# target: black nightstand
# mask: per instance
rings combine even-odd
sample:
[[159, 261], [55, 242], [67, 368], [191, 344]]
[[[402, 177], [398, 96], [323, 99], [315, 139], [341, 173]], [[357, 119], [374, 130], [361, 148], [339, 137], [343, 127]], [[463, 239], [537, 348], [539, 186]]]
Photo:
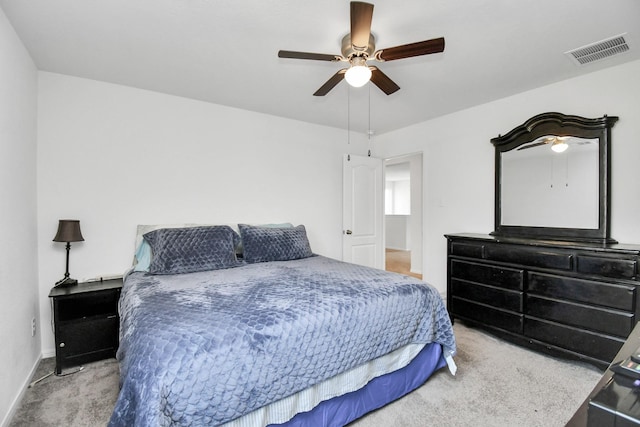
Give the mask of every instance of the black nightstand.
[[53, 308], [55, 329], [56, 363], [55, 373], [60, 374], [62, 369], [115, 356], [119, 342], [119, 328], [118, 301], [123, 283], [122, 278], [102, 281], [82, 283], [73, 286], [53, 288], [49, 295], [53, 302]]

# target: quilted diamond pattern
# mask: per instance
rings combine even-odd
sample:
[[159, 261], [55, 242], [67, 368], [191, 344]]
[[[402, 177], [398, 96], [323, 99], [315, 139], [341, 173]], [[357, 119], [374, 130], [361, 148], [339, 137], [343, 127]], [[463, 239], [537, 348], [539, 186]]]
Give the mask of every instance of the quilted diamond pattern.
[[280, 228], [253, 226], [242, 224], [238, 225], [242, 242], [244, 254], [244, 260], [249, 263], [276, 261], [284, 261], [305, 258], [313, 256], [304, 225], [300, 225], [296, 227]]
[[235, 249], [239, 241], [239, 235], [229, 226], [201, 226], [203, 227], [179, 228], [168, 228], [155, 230], [144, 234], [144, 239], [151, 245], [152, 255], [149, 272], [153, 274], [179, 274], [210, 270], [215, 270], [238, 266]]
[[127, 276], [120, 301], [121, 337], [118, 353], [121, 370], [121, 392], [109, 426], [197, 426], [221, 424], [407, 344], [437, 342], [443, 345], [446, 355], [455, 352], [455, 341], [447, 312], [437, 291], [425, 283], [411, 277], [342, 262], [319, 256], [299, 260], [249, 264], [237, 268], [180, 275], [157, 276], [136, 272]]

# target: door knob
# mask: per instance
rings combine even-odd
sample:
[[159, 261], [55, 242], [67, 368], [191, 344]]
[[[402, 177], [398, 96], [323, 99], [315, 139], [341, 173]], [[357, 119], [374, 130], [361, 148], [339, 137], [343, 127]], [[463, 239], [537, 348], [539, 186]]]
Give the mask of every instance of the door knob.
[[346, 229], [345, 234], [350, 235], [352, 234], [352, 230], [347, 230]]

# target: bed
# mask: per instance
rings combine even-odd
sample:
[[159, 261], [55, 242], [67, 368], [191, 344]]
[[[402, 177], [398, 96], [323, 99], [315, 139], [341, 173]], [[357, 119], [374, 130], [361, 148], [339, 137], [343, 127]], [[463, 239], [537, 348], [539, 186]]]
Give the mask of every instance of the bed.
[[312, 253], [304, 226], [254, 226], [239, 224], [239, 233], [229, 226], [210, 226], [141, 228], [135, 267], [125, 278], [120, 301], [120, 345], [117, 356], [120, 364], [120, 392], [109, 426], [211, 426], [241, 427], [274, 425], [303, 426], [314, 425], [341, 426], [408, 393], [423, 384], [433, 372], [447, 365], [454, 373], [455, 340], [448, 315], [438, 291], [422, 281], [406, 276], [343, 262]]

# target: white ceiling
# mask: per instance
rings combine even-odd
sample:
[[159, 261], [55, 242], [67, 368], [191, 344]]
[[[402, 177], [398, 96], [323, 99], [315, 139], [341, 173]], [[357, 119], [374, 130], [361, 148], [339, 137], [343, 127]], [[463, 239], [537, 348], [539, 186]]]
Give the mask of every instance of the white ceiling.
[[[447, 40], [444, 53], [376, 64], [402, 88], [388, 97], [374, 86], [350, 90], [344, 81], [323, 98], [311, 95], [344, 64], [277, 58], [278, 49], [340, 54], [340, 40], [349, 30], [349, 1], [337, 0], [0, 0], [0, 5], [33, 58], [38, 69], [146, 89], [314, 123], [364, 132], [371, 128], [378, 134], [527, 90], [640, 58], [640, 1], [636, 0], [429, 0], [375, 0], [372, 30], [377, 39], [376, 48], [390, 47], [442, 36]], [[624, 33], [631, 51], [594, 63], [578, 67], [563, 52]]]

